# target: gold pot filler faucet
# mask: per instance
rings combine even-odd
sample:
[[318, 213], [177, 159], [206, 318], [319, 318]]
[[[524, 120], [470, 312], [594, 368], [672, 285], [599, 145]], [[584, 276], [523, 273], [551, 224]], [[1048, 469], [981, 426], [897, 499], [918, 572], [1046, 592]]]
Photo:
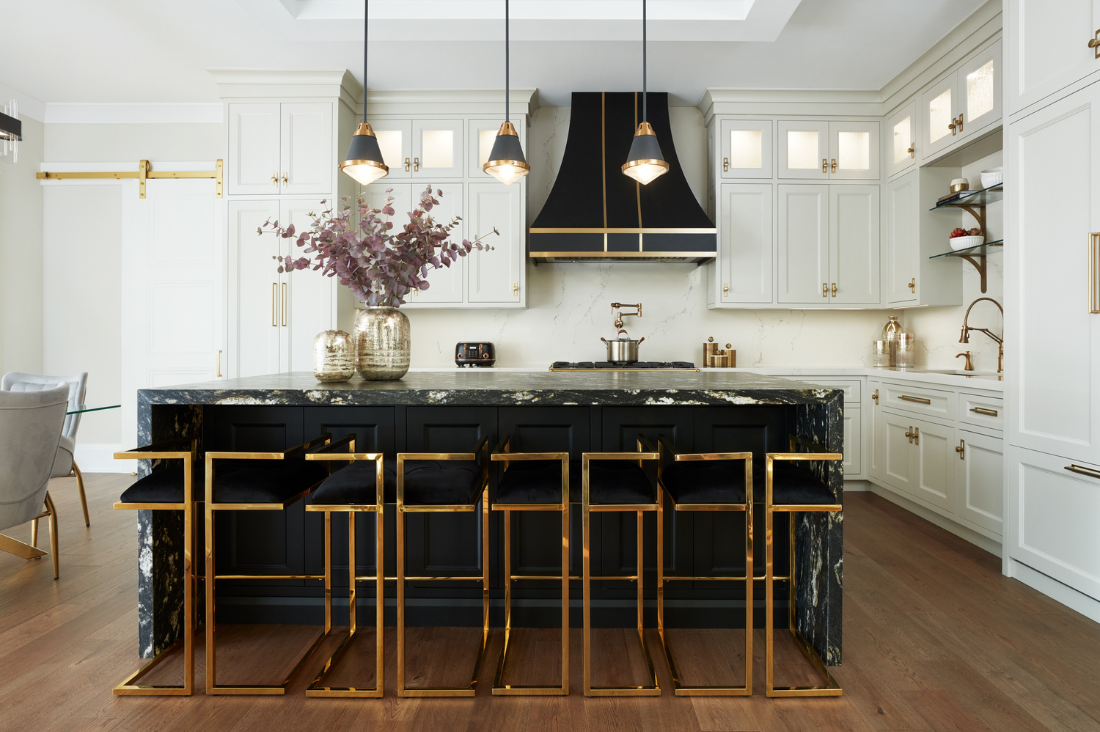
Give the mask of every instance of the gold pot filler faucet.
[[[970, 327], [967, 322], [971, 310], [977, 303], [984, 300], [991, 302], [998, 307], [1001, 312], [1002, 318], [1002, 329], [1004, 315], [1002, 306], [994, 299], [987, 297], [980, 297], [972, 302], [968, 308], [965, 315], [959, 342], [964, 344], [969, 343], [969, 335], [971, 331], [976, 331], [984, 333], [993, 340], [999, 344], [998, 365], [997, 373], [1003, 373], [1003, 358], [1004, 354], [1003, 345], [1003, 329], [1001, 338], [985, 328]], [[969, 351], [965, 354], [959, 354], [959, 356], [966, 355], [966, 370], [971, 370], [972, 366]]]
[[[611, 304], [612, 309], [618, 310], [615, 315], [614, 325], [617, 330], [622, 330], [624, 325], [623, 316], [633, 316], [642, 317], [642, 304], [624, 304], [616, 302]], [[632, 313], [622, 313], [621, 308], [630, 308], [632, 307], [637, 310]]]

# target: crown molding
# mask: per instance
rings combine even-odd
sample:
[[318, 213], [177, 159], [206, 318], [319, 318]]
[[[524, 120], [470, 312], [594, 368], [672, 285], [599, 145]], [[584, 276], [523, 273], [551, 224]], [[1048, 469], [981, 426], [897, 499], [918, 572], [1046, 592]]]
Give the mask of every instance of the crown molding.
[[[453, 114], [483, 114], [500, 116], [505, 104], [505, 94], [503, 89], [487, 90], [447, 90], [368, 90], [368, 102], [371, 115], [382, 114], [419, 114], [430, 115]], [[531, 116], [538, 107], [538, 89], [510, 89], [508, 107], [511, 114]], [[362, 104], [356, 108], [362, 112]]]
[[90, 104], [49, 103], [45, 105], [45, 123], [50, 124], [221, 124], [225, 116], [222, 103], [166, 103], [148, 104], [144, 103]]
[[0, 109], [13, 99], [19, 104], [19, 117], [35, 119], [39, 122], [45, 122], [46, 114], [46, 104], [40, 100], [18, 91], [0, 82]]
[[241, 69], [208, 69], [216, 84], [219, 97], [225, 100], [297, 98], [339, 98], [353, 109], [362, 99], [362, 87], [349, 70], [295, 71], [287, 70]]

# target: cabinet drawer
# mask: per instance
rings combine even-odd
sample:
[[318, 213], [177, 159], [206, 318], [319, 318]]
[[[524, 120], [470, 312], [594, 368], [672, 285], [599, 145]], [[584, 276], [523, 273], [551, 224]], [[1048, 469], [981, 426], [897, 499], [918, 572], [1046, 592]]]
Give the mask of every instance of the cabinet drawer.
[[960, 422], [978, 426], [982, 426], [998, 430], [1003, 430], [1004, 416], [1004, 403], [1002, 398], [986, 396], [964, 392], [959, 392], [960, 409], [958, 418]]
[[850, 409], [855, 408], [859, 408], [861, 404], [861, 382], [858, 380], [840, 380], [833, 378], [799, 377], [799, 380], [812, 384], [843, 390], [843, 396], [844, 406]]
[[883, 389], [880, 393], [880, 405], [887, 406], [920, 414], [948, 418], [953, 418], [955, 414], [955, 403], [956, 393], [948, 391], [942, 391], [911, 385], [884, 384]]

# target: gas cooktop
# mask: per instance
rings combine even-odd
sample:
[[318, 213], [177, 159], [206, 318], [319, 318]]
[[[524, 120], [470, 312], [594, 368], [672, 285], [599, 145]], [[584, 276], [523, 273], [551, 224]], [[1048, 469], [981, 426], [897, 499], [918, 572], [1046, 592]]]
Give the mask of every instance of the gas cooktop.
[[608, 362], [554, 362], [550, 368], [550, 372], [588, 371], [699, 371], [691, 362], [636, 362], [628, 364], [619, 364]]

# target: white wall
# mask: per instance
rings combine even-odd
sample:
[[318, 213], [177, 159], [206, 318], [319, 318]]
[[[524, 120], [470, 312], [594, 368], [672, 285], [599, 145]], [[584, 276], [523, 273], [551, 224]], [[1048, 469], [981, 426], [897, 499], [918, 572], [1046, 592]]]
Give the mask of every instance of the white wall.
[[0, 373], [11, 371], [41, 372], [43, 364], [43, 321], [42, 317], [43, 257], [42, 250], [43, 204], [42, 187], [34, 177], [43, 158], [44, 125], [36, 120], [22, 117], [23, 140], [20, 144], [18, 163], [11, 154], [0, 159], [0, 294]]

